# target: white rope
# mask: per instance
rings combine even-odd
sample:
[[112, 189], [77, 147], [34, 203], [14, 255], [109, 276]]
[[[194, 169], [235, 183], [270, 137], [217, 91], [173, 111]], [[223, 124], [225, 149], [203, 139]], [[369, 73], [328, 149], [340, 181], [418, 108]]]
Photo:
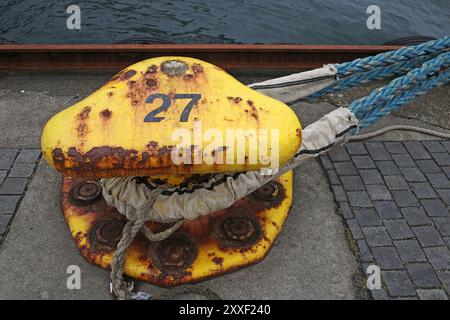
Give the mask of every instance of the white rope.
[[166, 230], [158, 233], [154, 233], [144, 224], [141, 229], [141, 230], [145, 236], [148, 240], [154, 242], [158, 242], [168, 238], [169, 237], [177, 230], [181, 227], [184, 221], [185, 220], [181, 220], [177, 222], [172, 226]]
[[349, 141], [360, 141], [375, 137], [386, 133], [392, 131], [400, 130], [403, 131], [411, 131], [420, 133], [441, 138], [446, 139], [450, 139], [450, 134], [438, 131], [414, 126], [402, 125], [392, 125], [394, 126], [389, 126], [375, 131], [364, 134], [349, 137]]

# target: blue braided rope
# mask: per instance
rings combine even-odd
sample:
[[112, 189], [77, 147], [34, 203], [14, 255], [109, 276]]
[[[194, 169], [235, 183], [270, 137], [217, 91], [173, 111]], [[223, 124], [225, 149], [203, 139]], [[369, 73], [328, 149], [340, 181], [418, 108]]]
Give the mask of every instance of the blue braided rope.
[[450, 36], [443, 37], [445, 38], [429, 41], [415, 46], [403, 47], [399, 49], [364, 58], [357, 59], [353, 61], [335, 65], [337, 69], [337, 76], [348, 76], [355, 73], [365, 72], [372, 69], [389, 65], [399, 62], [413, 59], [425, 55], [436, 53], [450, 48]]
[[399, 62], [389, 66], [377, 68], [363, 73], [355, 74], [339, 80], [325, 88], [308, 96], [308, 99], [315, 99], [327, 94], [345, 90], [361, 85], [368, 84], [374, 81], [379, 80], [397, 75], [402, 75], [419, 66], [432, 57], [436, 55], [429, 55], [427, 56], [421, 56], [411, 60]]
[[450, 65], [450, 53], [444, 53], [433, 59], [428, 61], [419, 68], [417, 68], [409, 72], [405, 75], [394, 80], [384, 87], [375, 90], [367, 96], [353, 102], [349, 105], [349, 109], [355, 114], [358, 119], [363, 119], [366, 114], [370, 113], [371, 109], [378, 105], [390, 100], [395, 96], [405, 91], [419, 83], [426, 80], [430, 76], [442, 69]]
[[409, 90], [402, 93], [401, 95], [393, 97], [393, 98], [385, 103], [374, 108], [361, 119], [360, 123], [360, 127], [364, 128], [374, 123], [386, 115], [406, 104], [413, 102], [417, 97], [425, 94], [437, 87], [450, 82], [450, 68], [448, 68], [443, 70], [436, 75], [430, 77], [424, 81], [419, 83], [415, 86]]

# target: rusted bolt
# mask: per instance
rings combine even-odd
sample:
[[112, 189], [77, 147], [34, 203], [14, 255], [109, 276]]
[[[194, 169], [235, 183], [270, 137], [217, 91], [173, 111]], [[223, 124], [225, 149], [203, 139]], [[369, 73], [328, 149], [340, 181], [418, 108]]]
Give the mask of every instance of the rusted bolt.
[[187, 71], [188, 67], [187, 63], [184, 62], [179, 60], [166, 60], [161, 64], [161, 68], [162, 72], [170, 76], [175, 76], [184, 74]]
[[247, 241], [255, 238], [256, 228], [253, 221], [247, 217], [237, 216], [233, 216], [228, 218], [224, 221], [222, 226], [224, 234], [228, 240], [241, 241]]
[[89, 232], [89, 241], [92, 247], [99, 250], [104, 251], [111, 251], [115, 249], [122, 236], [122, 232], [125, 224], [123, 220], [117, 219], [106, 219], [97, 222], [91, 229]]
[[101, 241], [106, 243], [113, 242], [118, 242], [120, 239], [122, 235], [122, 231], [124, 227], [124, 225], [123, 221], [116, 219], [113, 220], [105, 221], [102, 225], [97, 228], [96, 232], [97, 238]]
[[264, 185], [260, 188], [253, 192], [252, 195], [258, 199], [264, 201], [272, 201], [276, 199], [280, 196], [280, 185], [276, 182], [272, 181]]
[[75, 186], [71, 189], [70, 194], [71, 199], [77, 203], [82, 204], [87, 204], [92, 202], [98, 198], [101, 194], [101, 187], [98, 181], [92, 180], [87, 180], [80, 183]]
[[197, 252], [194, 244], [187, 237], [177, 236], [173, 236], [160, 242], [156, 249], [156, 253], [159, 261], [162, 266], [169, 269], [177, 269], [184, 268], [190, 265], [194, 261]]

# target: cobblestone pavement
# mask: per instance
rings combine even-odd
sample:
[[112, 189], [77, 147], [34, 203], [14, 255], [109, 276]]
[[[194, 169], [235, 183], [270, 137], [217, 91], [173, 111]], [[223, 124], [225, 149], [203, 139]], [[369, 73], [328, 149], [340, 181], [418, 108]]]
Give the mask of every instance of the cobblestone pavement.
[[41, 153], [39, 149], [0, 149], [0, 243], [3, 242], [3, 237], [6, 233], [17, 209], [27, 189], [29, 183], [41, 156]]
[[371, 290], [374, 299], [448, 299], [450, 291], [450, 213], [450, 141], [406, 141], [402, 142], [381, 142], [349, 143], [335, 151], [321, 157], [321, 161], [328, 174], [329, 180], [343, 217], [359, 250], [359, 257], [364, 271], [370, 265], [375, 264], [381, 268], [382, 288]]

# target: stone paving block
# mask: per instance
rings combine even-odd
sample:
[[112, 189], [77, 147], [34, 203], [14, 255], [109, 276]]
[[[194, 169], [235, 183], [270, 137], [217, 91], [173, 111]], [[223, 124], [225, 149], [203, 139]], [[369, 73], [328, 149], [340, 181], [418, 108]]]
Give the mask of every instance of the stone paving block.
[[450, 236], [450, 216], [446, 216], [448, 217], [436, 217], [431, 219], [433, 220], [435, 225], [439, 232], [443, 237]]
[[410, 226], [413, 226], [430, 224], [431, 222], [430, 218], [426, 215], [424, 210], [420, 207], [408, 207], [406, 208], [402, 208], [401, 211], [403, 215], [407, 221]]
[[359, 170], [359, 173], [365, 185], [373, 184], [383, 184], [383, 179], [381, 175], [378, 170], [374, 169], [371, 169], [367, 170]]
[[441, 142], [436, 140], [430, 140], [426, 141], [422, 141], [422, 143], [427, 150], [427, 151], [431, 153], [435, 153], [446, 152], [446, 150], [442, 143]]
[[400, 167], [415, 167], [416, 165], [416, 164], [409, 154], [396, 154], [391, 156], [397, 166]]
[[397, 249], [397, 251], [403, 262], [407, 263], [414, 262], [422, 262], [426, 261], [426, 257], [419, 243], [416, 239], [410, 239], [406, 240], [400, 240], [394, 241], [394, 245]]
[[417, 168], [409, 167], [403, 167], [399, 169], [403, 175], [408, 182], [425, 182], [428, 180], [427, 179], [423, 173]]
[[410, 280], [408, 275], [406, 271], [382, 271], [382, 277], [388, 289], [388, 291], [391, 296], [414, 296], [416, 292], [412, 283]]
[[414, 237], [414, 235], [412, 231], [406, 221], [406, 219], [398, 219], [394, 220], [384, 220], [383, 222], [386, 229], [391, 238], [395, 240], [406, 239]]
[[345, 146], [349, 155], [364, 155], [368, 153], [363, 143], [350, 143], [352, 142], [345, 144]]
[[359, 251], [359, 255], [362, 262], [373, 262], [373, 256], [367, 244], [364, 240], [358, 240], [357, 243]]
[[16, 206], [20, 199], [20, 196], [12, 195], [0, 195], [0, 214], [5, 214], [9, 213], [10, 214], [14, 213]]
[[392, 160], [388, 161], [377, 161], [375, 162], [378, 169], [383, 176], [390, 175], [396, 175], [401, 173], [399, 169], [396, 165]]
[[14, 161], [15, 158], [18, 151], [18, 149], [0, 149], [0, 169], [9, 169]]
[[360, 208], [354, 210], [355, 217], [361, 227], [379, 226], [383, 225], [377, 214], [374, 208]]
[[357, 169], [366, 169], [375, 168], [375, 164], [369, 155], [360, 155], [358, 156], [352, 156], [352, 159]]
[[0, 188], [0, 194], [5, 195], [22, 194], [24, 191], [28, 182], [28, 178], [6, 178]]
[[385, 142], [384, 144], [386, 148], [389, 153], [394, 154], [407, 153], [407, 151], [401, 142]]
[[436, 270], [440, 271], [441, 270], [450, 270], [450, 252], [448, 246], [437, 246], [439, 247], [434, 247], [424, 248], [424, 251], [428, 259], [435, 269]]
[[340, 185], [340, 181], [335, 171], [333, 170], [327, 170], [327, 172], [330, 184], [333, 185]]
[[5, 178], [7, 173], [7, 170], [0, 170], [0, 185], [1, 185]]
[[431, 155], [436, 162], [439, 166], [449, 166], [450, 164], [450, 155], [447, 153], [432, 153]]
[[449, 246], [450, 246], [450, 237], [445, 237], [443, 238], [445, 243]]
[[450, 180], [450, 166], [444, 166], [440, 168], [442, 169], [442, 170], [446, 175]]
[[360, 191], [365, 190], [365, 188], [362, 180], [360, 176], [342, 176], [341, 179], [342, 185], [345, 191]]
[[444, 174], [443, 173], [439, 173], [433, 174], [434, 173], [432, 173], [426, 174], [426, 175], [431, 184], [434, 188], [450, 188], [450, 181], [448, 177]]
[[446, 205], [450, 205], [450, 188], [448, 189], [436, 189], [436, 191], [441, 199]]
[[356, 220], [355, 219], [351, 219], [346, 221], [349, 228], [352, 233], [352, 235], [355, 240], [362, 239], [364, 238], [364, 236]]
[[409, 189], [409, 185], [408, 184], [402, 175], [391, 175], [389, 176], [385, 176], [384, 179], [386, 183], [386, 184], [390, 190], [407, 190]]
[[373, 160], [390, 160], [391, 158], [383, 143], [381, 142], [366, 142], [365, 144], [368, 151]]
[[41, 153], [41, 150], [39, 149], [22, 149], [17, 157], [15, 162], [18, 163], [24, 162], [27, 163], [34, 163], [38, 160]]
[[432, 157], [431, 156], [424, 147], [419, 141], [405, 141], [403, 143], [406, 148], [413, 159], [418, 160], [425, 159], [429, 159]]
[[409, 274], [414, 284], [419, 288], [438, 288], [441, 284], [432, 266], [428, 263], [411, 263], [406, 265]]
[[366, 188], [370, 198], [372, 201], [383, 200], [392, 200], [392, 197], [389, 191], [385, 185], [367, 185]]
[[33, 163], [16, 163], [11, 169], [9, 175], [9, 177], [29, 177], [33, 174], [35, 166], [35, 164]]
[[362, 232], [365, 237], [367, 244], [371, 247], [389, 246], [391, 245], [391, 241], [388, 234], [383, 226], [380, 226], [376, 227], [363, 227], [361, 228]]
[[320, 158], [322, 164], [324, 168], [324, 169], [329, 170], [334, 169], [333, 165], [327, 154], [323, 155], [321, 155]]
[[439, 199], [423, 199], [425, 200], [421, 200], [422, 205], [425, 210], [425, 211], [430, 217], [443, 216], [447, 216], [448, 214], [448, 210], [444, 203]]
[[438, 276], [441, 281], [441, 282], [446, 290], [446, 291], [450, 293], [450, 271], [441, 271], [443, 272], [438, 272]]
[[339, 204], [340, 210], [342, 214], [345, 219], [353, 219], [354, 217], [354, 215], [352, 210], [348, 202], [344, 201], [340, 201]]
[[440, 235], [433, 226], [414, 226], [416, 227], [412, 227], [412, 229], [422, 247], [426, 247], [443, 245], [444, 243], [442, 238]]
[[448, 298], [444, 290], [440, 289], [417, 289], [417, 295], [418, 293], [420, 299], [423, 300], [448, 300]]
[[4, 214], [0, 215], [0, 235], [3, 235], [5, 232], [12, 217], [12, 215], [8, 214]]
[[400, 269], [404, 268], [404, 267], [394, 247], [373, 247], [372, 249], [372, 253], [376, 264], [380, 266], [380, 268], [385, 270], [388, 269]]
[[351, 191], [346, 193], [350, 204], [353, 207], [373, 207], [373, 205], [366, 191]]
[[419, 202], [413, 193], [409, 190], [394, 190], [391, 192], [395, 202], [399, 207], [410, 207], [419, 206]]
[[428, 182], [419, 182], [417, 183], [411, 183], [410, 185], [412, 190], [417, 197], [417, 198], [422, 199], [431, 199], [436, 198], [438, 197], [436, 193], [432, 187]]
[[346, 162], [338, 162], [334, 163], [334, 166], [337, 174], [340, 175], [357, 175], [358, 173], [356, 168], [353, 163], [349, 161], [344, 161]]
[[336, 201], [347, 201], [347, 197], [345, 192], [341, 185], [332, 185], [332, 188]]
[[450, 153], [450, 141], [448, 140], [443, 140], [445, 141], [440, 141], [442, 145], [443, 145], [446, 150], [446, 151]]
[[385, 219], [389, 219], [400, 218], [402, 217], [401, 213], [399, 209], [396, 205], [394, 201], [376, 201], [375, 203], [374, 201], [374, 206], [380, 218]]
[[350, 161], [350, 158], [345, 148], [340, 145], [335, 147], [327, 153], [332, 161]]
[[419, 169], [424, 173], [442, 173], [441, 169], [439, 167], [433, 159], [429, 159], [427, 160], [417, 160], [416, 163]]

